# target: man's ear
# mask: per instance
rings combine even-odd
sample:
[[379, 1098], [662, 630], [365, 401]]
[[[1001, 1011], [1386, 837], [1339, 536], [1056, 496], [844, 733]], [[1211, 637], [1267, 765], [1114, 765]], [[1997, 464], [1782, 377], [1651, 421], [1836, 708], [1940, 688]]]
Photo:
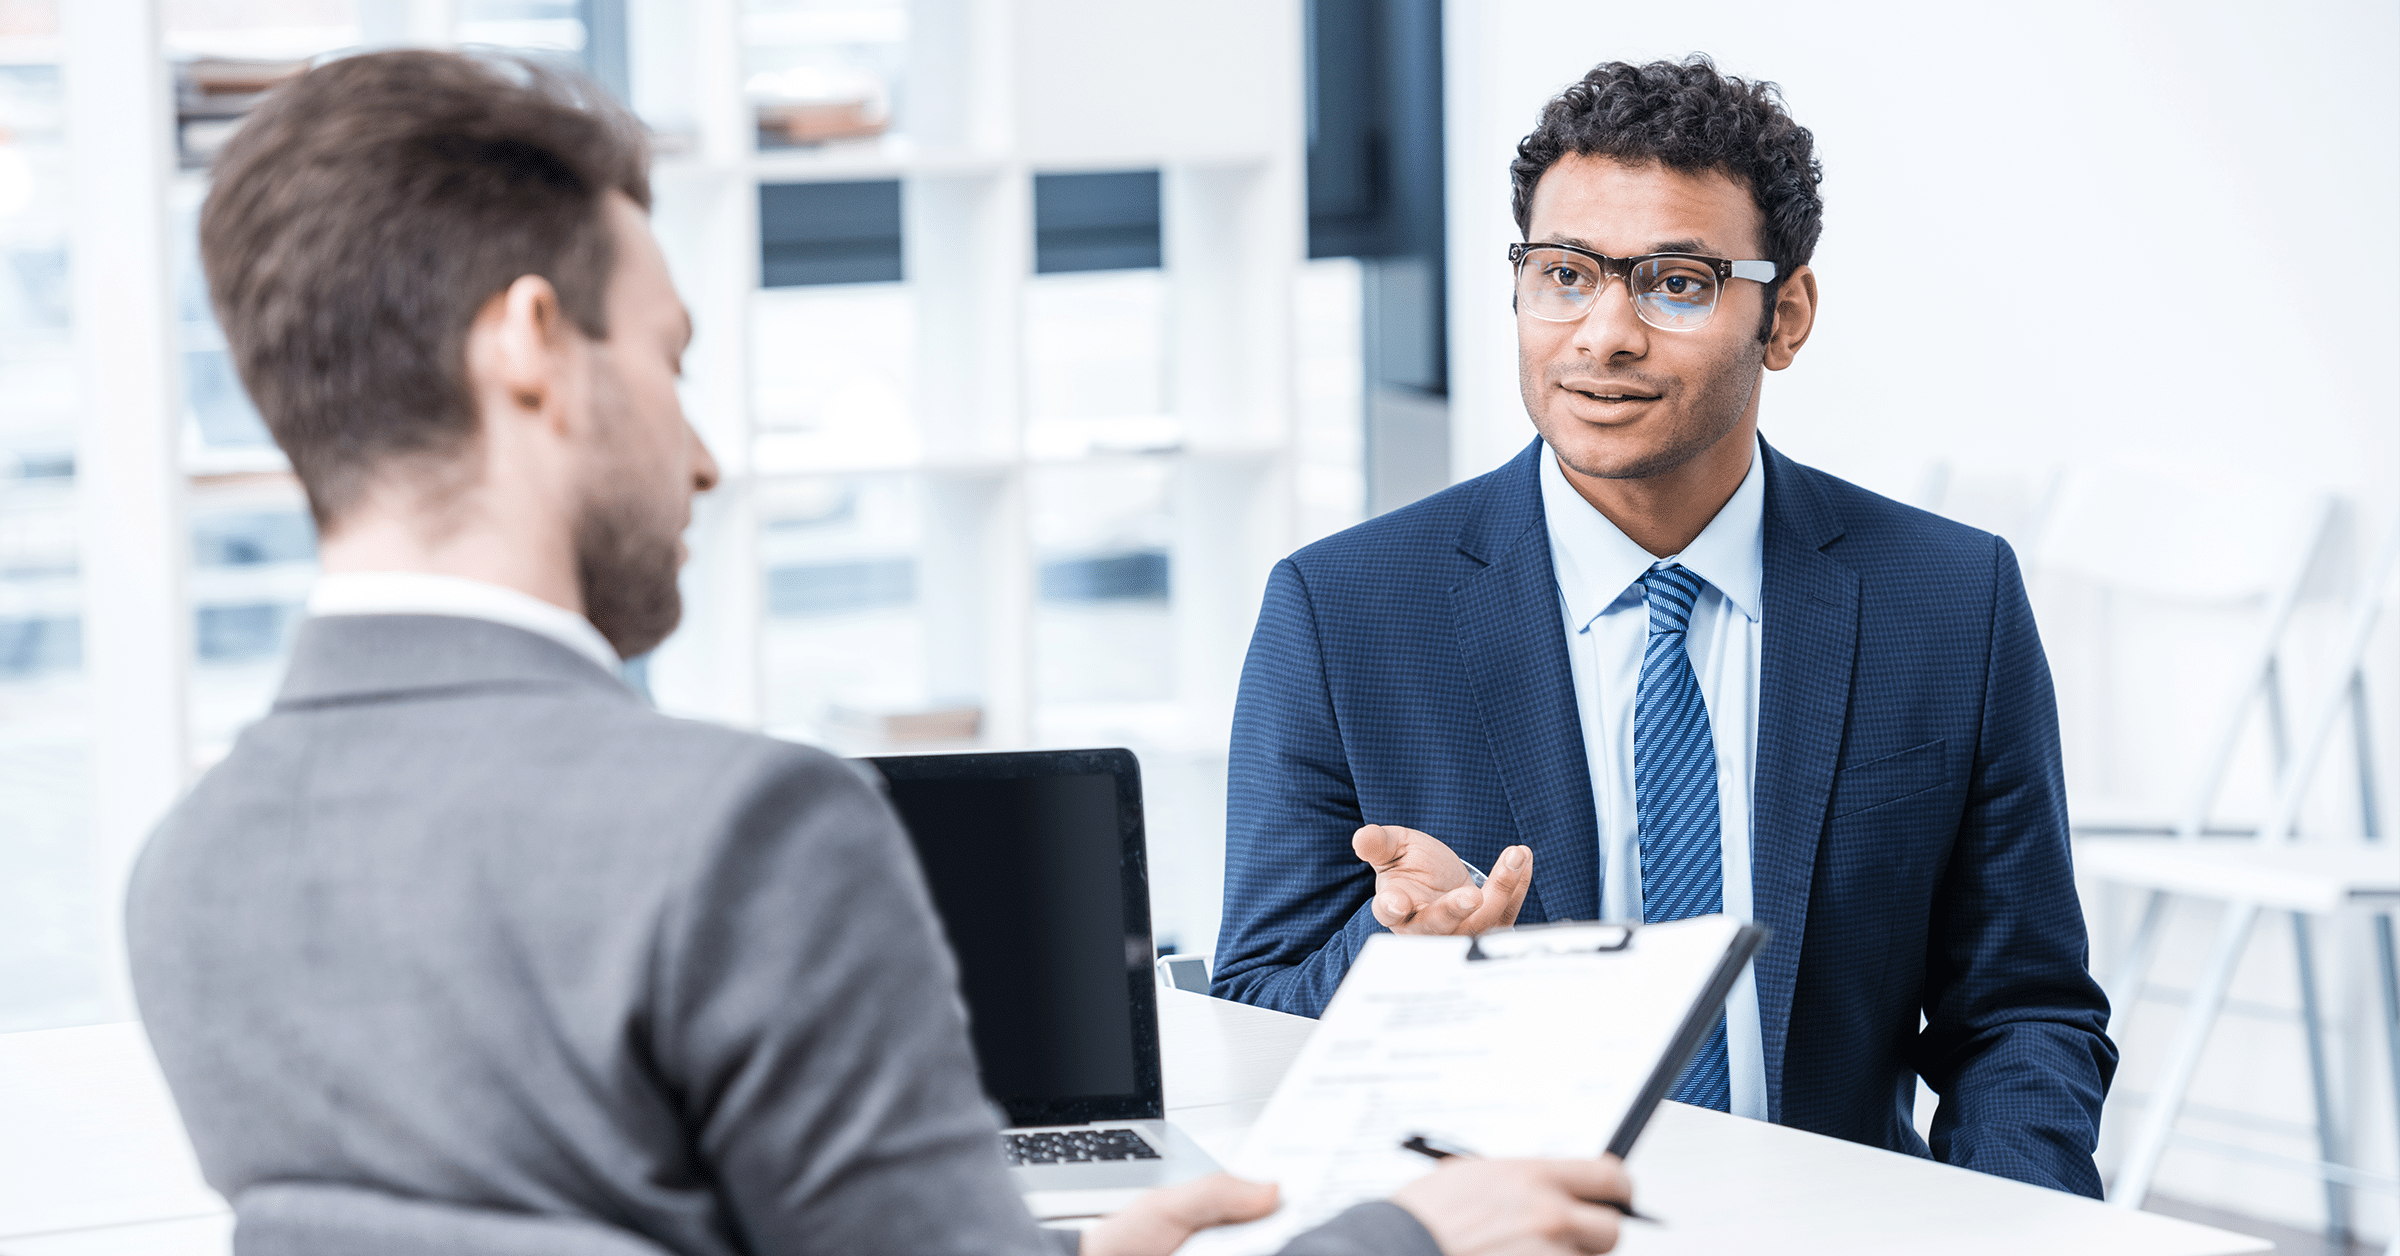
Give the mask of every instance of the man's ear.
[[470, 374], [479, 378], [479, 392], [491, 403], [505, 403], [507, 410], [527, 414], [539, 413], [549, 406], [560, 383], [566, 327], [558, 296], [546, 277], [524, 274], [485, 303], [470, 333]]
[[1767, 369], [1779, 371], [1789, 366], [1811, 334], [1818, 303], [1818, 290], [1813, 270], [1803, 264], [1778, 286], [1774, 319], [1766, 343], [1763, 363]]

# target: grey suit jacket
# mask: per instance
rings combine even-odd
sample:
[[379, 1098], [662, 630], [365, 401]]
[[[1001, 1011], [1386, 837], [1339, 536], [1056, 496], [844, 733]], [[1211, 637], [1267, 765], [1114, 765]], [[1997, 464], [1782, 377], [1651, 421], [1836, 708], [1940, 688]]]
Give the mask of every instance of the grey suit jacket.
[[[302, 628], [280, 699], [159, 827], [135, 870], [126, 916], [135, 987], [149, 1033], [210, 1183], [230, 1198], [277, 1183], [325, 1183], [469, 1208], [597, 1221], [691, 1256], [749, 1253], [1052, 1253], [1068, 1240], [1038, 1230], [1012, 1190], [978, 1086], [954, 976], [918, 872], [890, 809], [835, 758], [787, 742], [657, 715], [607, 672], [555, 642], [506, 626], [437, 615], [313, 619]], [[1434, 1251], [1423, 1229], [1396, 1207], [1359, 1209], [1294, 1245], [1293, 1252]]]

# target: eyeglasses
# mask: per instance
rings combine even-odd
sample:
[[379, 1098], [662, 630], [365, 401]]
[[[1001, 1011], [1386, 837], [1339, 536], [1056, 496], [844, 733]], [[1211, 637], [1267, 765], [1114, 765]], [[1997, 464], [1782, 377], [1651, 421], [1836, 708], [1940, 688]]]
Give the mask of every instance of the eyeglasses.
[[1623, 277], [1636, 315], [1646, 324], [1664, 331], [1692, 331], [1706, 324], [1713, 314], [1724, 284], [1735, 278], [1770, 284], [1778, 274], [1775, 262], [1762, 260], [1730, 260], [1696, 255], [1664, 253], [1617, 259], [1572, 245], [1516, 243], [1509, 246], [1509, 258], [1516, 269], [1517, 308], [1535, 317], [1552, 322], [1574, 322], [1584, 317], [1611, 278]]

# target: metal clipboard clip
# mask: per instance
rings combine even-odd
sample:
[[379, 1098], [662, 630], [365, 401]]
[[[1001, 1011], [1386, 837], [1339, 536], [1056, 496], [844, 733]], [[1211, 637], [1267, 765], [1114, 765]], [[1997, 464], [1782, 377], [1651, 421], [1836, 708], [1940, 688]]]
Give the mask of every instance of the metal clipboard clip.
[[1466, 956], [1467, 961], [1507, 960], [1539, 955], [1564, 955], [1620, 952], [1628, 949], [1637, 926], [1629, 923], [1570, 921], [1492, 930], [1474, 937]]

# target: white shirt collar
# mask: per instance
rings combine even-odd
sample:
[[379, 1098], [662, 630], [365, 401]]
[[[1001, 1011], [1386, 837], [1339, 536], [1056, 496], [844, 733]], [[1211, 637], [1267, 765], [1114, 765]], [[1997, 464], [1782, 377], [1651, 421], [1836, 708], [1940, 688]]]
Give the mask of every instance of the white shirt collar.
[[599, 631], [583, 616], [515, 589], [456, 576], [408, 571], [321, 574], [313, 587], [306, 607], [311, 616], [368, 615], [439, 615], [482, 620], [512, 627], [548, 638], [590, 659], [613, 675], [619, 670], [620, 658]]
[[1652, 568], [1677, 562], [1705, 580], [1754, 623], [1760, 618], [1761, 602], [1764, 496], [1763, 453], [1754, 440], [1752, 460], [1741, 486], [1682, 553], [1661, 560], [1643, 549], [1574, 489], [1547, 447], [1539, 470], [1545, 521], [1551, 541], [1555, 571], [1573, 627], [1580, 631], [1616, 602]]

